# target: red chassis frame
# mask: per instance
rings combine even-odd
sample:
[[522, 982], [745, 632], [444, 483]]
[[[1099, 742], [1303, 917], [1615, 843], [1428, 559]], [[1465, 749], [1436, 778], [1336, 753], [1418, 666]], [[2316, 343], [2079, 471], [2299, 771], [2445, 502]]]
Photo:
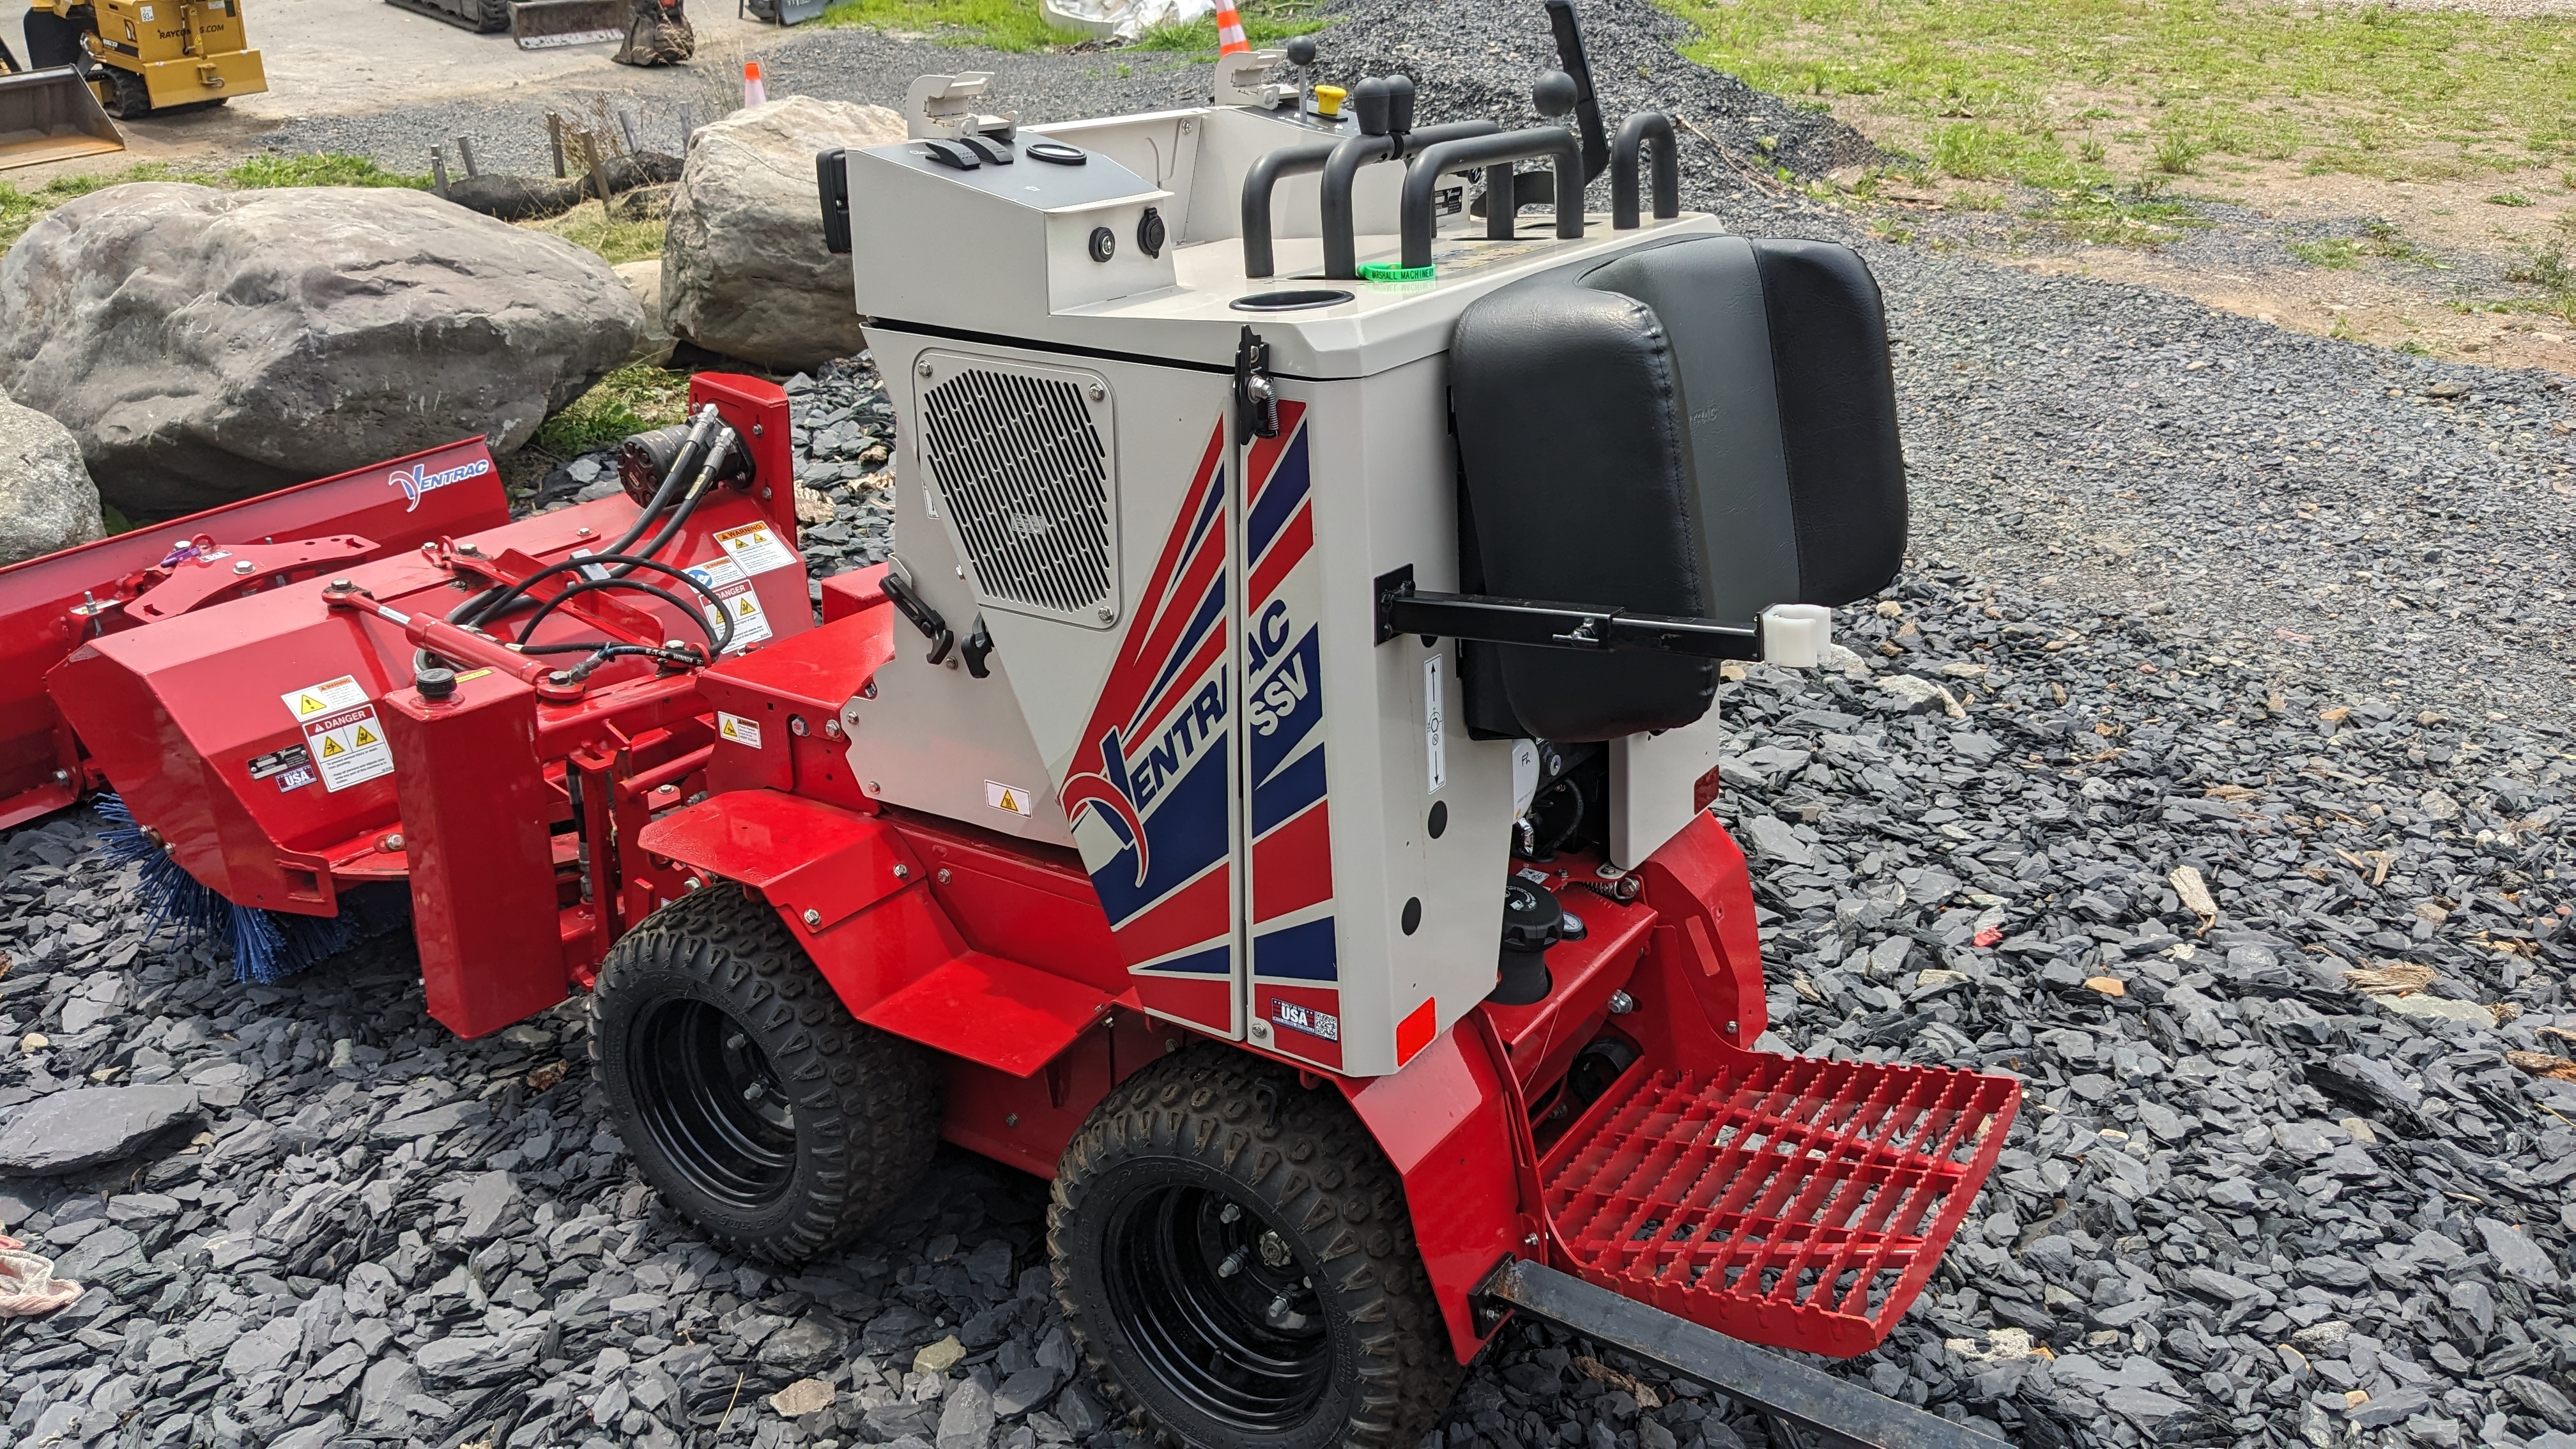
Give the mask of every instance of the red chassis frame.
[[[1550, 951], [1555, 990], [1526, 1008], [1482, 1004], [1395, 1074], [1367, 1080], [1324, 1074], [1282, 1057], [1310, 1088], [1340, 1090], [1403, 1176], [1416, 1240], [1462, 1362], [1495, 1330], [1475, 1292], [1506, 1259], [1533, 1258], [1740, 1338], [1848, 1356], [1876, 1345], [1923, 1286], [1992, 1166], [2018, 1099], [2015, 1083], [1953, 1070], [1791, 1060], [1750, 1052], [1767, 1019], [1749, 875], [1741, 849], [1704, 813], [1645, 863], [1634, 901], [1585, 897], [1586, 938]], [[719, 708], [761, 721], [758, 746], [718, 740], [708, 770], [710, 797], [646, 825], [640, 847], [698, 882], [732, 880], [769, 902], [858, 1019], [944, 1053], [945, 1135], [957, 1144], [1047, 1178], [1092, 1107], [1122, 1078], [1184, 1044], [1189, 1029], [1145, 1013], [1077, 856], [873, 801], [850, 780], [836, 715], [894, 650], [896, 618], [870, 572], [826, 581], [822, 628], [705, 671], [699, 686]], [[1635, 1053], [1607, 1090], [1585, 1097], [1568, 1079], [1579, 1053], [1608, 1036]], [[1554, 868], [1553, 887], [1592, 878], [1592, 859], [1568, 857]]]

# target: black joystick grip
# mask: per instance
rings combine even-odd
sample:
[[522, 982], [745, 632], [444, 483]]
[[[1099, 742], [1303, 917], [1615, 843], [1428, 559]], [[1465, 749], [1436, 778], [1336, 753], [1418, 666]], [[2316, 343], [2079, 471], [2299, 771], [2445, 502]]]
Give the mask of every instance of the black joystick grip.
[[1566, 72], [1552, 69], [1542, 73], [1533, 87], [1533, 99], [1537, 112], [1544, 117], [1555, 118], [1570, 114], [1577, 105], [1579, 93], [1576, 81]]
[[1314, 65], [1318, 54], [1316, 43], [1311, 36], [1301, 35], [1288, 40], [1284, 49], [1290, 64], [1302, 67]]
[[1389, 134], [1390, 92], [1389, 82], [1385, 78], [1371, 77], [1359, 81], [1352, 89], [1349, 98], [1360, 130], [1364, 135], [1381, 136]]
[[1388, 99], [1387, 129], [1389, 133], [1400, 135], [1412, 132], [1416, 95], [1416, 88], [1410, 77], [1400, 74], [1387, 77]]

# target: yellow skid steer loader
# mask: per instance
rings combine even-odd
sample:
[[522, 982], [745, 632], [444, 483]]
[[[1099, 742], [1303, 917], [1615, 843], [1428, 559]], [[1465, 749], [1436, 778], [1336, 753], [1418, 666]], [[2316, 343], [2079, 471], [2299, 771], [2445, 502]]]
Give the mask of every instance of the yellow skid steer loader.
[[107, 114], [123, 120], [184, 108], [219, 104], [234, 96], [267, 90], [262, 54], [247, 44], [239, 0], [96, 0], [75, 4], [67, 0], [34, 0], [24, 22], [33, 76], [66, 66], [75, 70]]

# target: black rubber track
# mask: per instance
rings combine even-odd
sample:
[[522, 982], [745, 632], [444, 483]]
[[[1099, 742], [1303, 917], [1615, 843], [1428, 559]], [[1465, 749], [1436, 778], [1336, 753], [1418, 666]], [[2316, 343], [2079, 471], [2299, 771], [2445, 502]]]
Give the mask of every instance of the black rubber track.
[[[856, 1022], [771, 908], [728, 885], [683, 896], [655, 912], [608, 953], [596, 986], [591, 1044], [595, 1073], [629, 1152], [665, 1200], [720, 1244], [776, 1261], [800, 1262], [849, 1240], [909, 1192], [932, 1158], [942, 1128], [937, 1062], [927, 1048]], [[640, 1031], [671, 1012], [696, 1013], [698, 1003], [717, 1009], [761, 1056], [792, 1117], [792, 1148], [782, 1148], [782, 1178], [775, 1191], [754, 1202], [711, 1188], [661, 1145], [642, 1113], [658, 1092], [667, 1098], [676, 1063], [645, 1060]]]
[[[1047, 1230], [1057, 1294], [1090, 1366], [1134, 1427], [1177, 1449], [1411, 1449], [1446, 1410], [1463, 1376], [1414, 1242], [1400, 1178], [1337, 1093], [1301, 1088], [1294, 1073], [1243, 1051], [1201, 1044], [1149, 1066], [1118, 1086], [1093, 1112], [1065, 1151], [1053, 1187]], [[1104, 1244], [1125, 1204], [1158, 1185], [1219, 1192], [1257, 1215], [1286, 1240], [1311, 1277], [1331, 1342], [1331, 1368], [1318, 1401], [1302, 1423], [1257, 1431], [1220, 1422], [1191, 1405], [1189, 1394], [1155, 1381], [1144, 1350], [1110, 1311], [1112, 1289], [1104, 1279]]]

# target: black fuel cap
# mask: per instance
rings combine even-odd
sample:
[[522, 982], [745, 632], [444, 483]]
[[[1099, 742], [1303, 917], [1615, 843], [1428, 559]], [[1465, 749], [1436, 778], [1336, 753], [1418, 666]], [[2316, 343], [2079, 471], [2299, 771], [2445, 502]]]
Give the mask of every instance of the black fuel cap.
[[1519, 880], [1507, 884], [1503, 930], [1503, 944], [1506, 949], [1543, 952], [1564, 938], [1565, 914], [1561, 904], [1552, 892]]

